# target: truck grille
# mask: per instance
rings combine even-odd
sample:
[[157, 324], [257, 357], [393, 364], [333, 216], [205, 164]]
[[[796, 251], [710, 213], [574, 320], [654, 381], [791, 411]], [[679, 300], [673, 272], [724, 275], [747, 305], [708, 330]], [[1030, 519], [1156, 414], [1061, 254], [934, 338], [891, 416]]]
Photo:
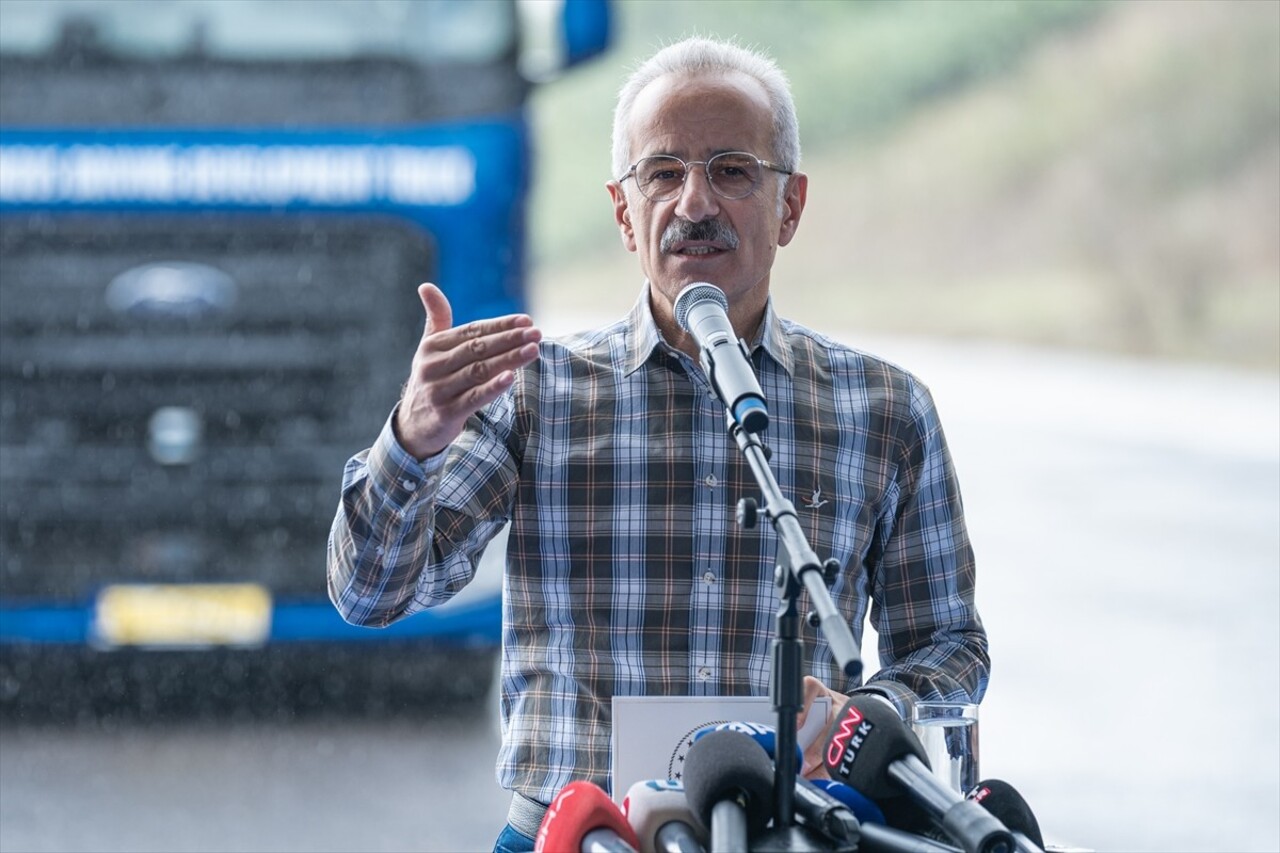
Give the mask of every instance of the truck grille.
[[396, 60], [358, 59], [343, 61], [243, 62], [195, 58], [165, 62], [122, 60], [78, 54], [29, 58], [0, 55], [0, 125], [79, 128], [202, 127], [214, 117], [219, 127], [394, 127], [504, 114], [520, 110], [530, 87], [512, 62], [473, 64], [434, 63], [427, 68]]
[[[82, 599], [104, 582], [258, 581], [284, 596], [323, 596], [326, 533], [336, 507], [344, 460], [372, 442], [396, 399], [423, 324], [415, 284], [430, 277], [435, 262], [427, 236], [399, 222], [338, 217], [166, 215], [6, 216], [0, 223], [0, 590], [6, 598]], [[127, 304], [107, 295], [114, 279], [148, 264], [199, 265], [230, 283], [213, 302], [159, 292], [159, 302]]]

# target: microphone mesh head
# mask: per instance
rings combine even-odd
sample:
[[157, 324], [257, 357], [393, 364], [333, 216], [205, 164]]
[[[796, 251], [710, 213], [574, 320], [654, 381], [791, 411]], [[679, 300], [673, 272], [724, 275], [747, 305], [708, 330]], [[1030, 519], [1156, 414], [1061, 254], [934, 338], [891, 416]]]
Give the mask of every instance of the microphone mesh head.
[[696, 282], [686, 286], [677, 296], [674, 305], [675, 317], [679, 326], [687, 332], [693, 333], [688, 321], [689, 314], [695, 305], [708, 301], [714, 302], [727, 312], [728, 308], [727, 298], [722, 290], [714, 285], [703, 282]]

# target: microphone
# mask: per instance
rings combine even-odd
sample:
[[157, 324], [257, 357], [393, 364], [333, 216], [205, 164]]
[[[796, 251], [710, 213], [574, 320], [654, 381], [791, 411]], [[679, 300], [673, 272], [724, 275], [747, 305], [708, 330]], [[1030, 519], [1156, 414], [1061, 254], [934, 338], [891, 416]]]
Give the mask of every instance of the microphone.
[[881, 825], [887, 824], [886, 817], [878, 805], [855, 789], [845, 783], [829, 779], [813, 779], [811, 784], [838, 800], [855, 815], [862, 824], [873, 823]]
[[650, 780], [635, 783], [628, 791], [623, 801], [622, 810], [640, 842], [639, 853], [704, 853], [708, 834], [690, 810], [682, 783], [672, 780]]
[[734, 420], [750, 433], [762, 432], [768, 425], [769, 417], [762, 391], [752, 366], [747, 346], [735, 334], [727, 314], [728, 299], [720, 288], [706, 282], [695, 282], [682, 289], [674, 303], [675, 319], [679, 326], [695, 338], [701, 350], [701, 363], [715, 392]]
[[773, 765], [764, 751], [748, 736], [740, 732], [724, 730], [710, 732], [693, 743], [686, 757], [683, 778], [689, 807], [702, 823], [710, 828], [710, 846], [717, 853], [746, 853], [749, 838], [762, 830], [772, 817]]
[[914, 804], [919, 807], [968, 853], [1015, 853], [1016, 846], [1012, 833], [989, 812], [946, 786], [932, 775], [923, 746], [890, 705], [871, 697], [855, 695], [847, 702], [830, 730], [824, 759], [830, 773], [880, 803], [904, 794]]
[[860, 850], [866, 853], [964, 853], [957, 847], [889, 826], [871, 823], [861, 825]]
[[977, 802], [989, 811], [1013, 833], [1020, 846], [1030, 853], [1042, 853], [1044, 845], [1043, 837], [1037, 820], [1026, 801], [1014, 787], [998, 778], [980, 782], [966, 795], [966, 799]]
[[[852, 844], [862, 853], [961, 853], [957, 848], [917, 835], [885, 825], [883, 815], [877, 806], [850, 786], [831, 780], [802, 780], [797, 789], [796, 804], [798, 813], [809, 823], [825, 827], [824, 832], [838, 843]], [[831, 829], [830, 820], [843, 829], [846, 834], [842, 837]], [[812, 791], [802, 791], [805, 785], [812, 786]], [[844, 815], [833, 810], [845, 810]]]
[[535, 841], [535, 853], [636, 853], [640, 845], [638, 838], [622, 813], [603, 789], [587, 781], [575, 781], [563, 787], [550, 804], [537, 833]]
[[813, 827], [840, 845], [851, 845], [856, 851], [860, 835], [860, 821], [842, 802], [803, 778], [797, 778], [794, 799], [795, 811], [805, 824]]

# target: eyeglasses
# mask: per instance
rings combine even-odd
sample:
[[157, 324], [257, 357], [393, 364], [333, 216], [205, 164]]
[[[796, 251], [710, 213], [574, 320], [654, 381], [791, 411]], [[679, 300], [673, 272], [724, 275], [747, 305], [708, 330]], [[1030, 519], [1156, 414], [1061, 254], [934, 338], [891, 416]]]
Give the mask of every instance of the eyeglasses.
[[717, 195], [730, 200], [742, 199], [752, 193], [760, 183], [764, 168], [786, 175], [792, 175], [793, 171], [743, 152], [726, 152], [713, 156], [709, 160], [686, 162], [671, 155], [657, 155], [643, 158], [632, 165], [618, 182], [634, 177], [638, 188], [645, 197], [656, 202], [666, 201], [676, 198], [680, 193], [691, 168], [696, 165], [703, 165], [709, 185]]

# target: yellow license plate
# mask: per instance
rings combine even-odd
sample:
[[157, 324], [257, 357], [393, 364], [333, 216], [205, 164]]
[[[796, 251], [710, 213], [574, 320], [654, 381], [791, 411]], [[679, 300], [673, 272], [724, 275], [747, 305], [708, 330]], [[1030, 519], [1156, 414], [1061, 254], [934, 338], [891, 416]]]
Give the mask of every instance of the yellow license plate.
[[141, 585], [119, 585], [106, 587], [98, 594], [95, 611], [94, 636], [97, 643], [105, 647], [128, 646], [171, 648], [218, 646], [253, 646], [265, 643], [271, 628], [271, 595], [265, 588], [256, 584]]

